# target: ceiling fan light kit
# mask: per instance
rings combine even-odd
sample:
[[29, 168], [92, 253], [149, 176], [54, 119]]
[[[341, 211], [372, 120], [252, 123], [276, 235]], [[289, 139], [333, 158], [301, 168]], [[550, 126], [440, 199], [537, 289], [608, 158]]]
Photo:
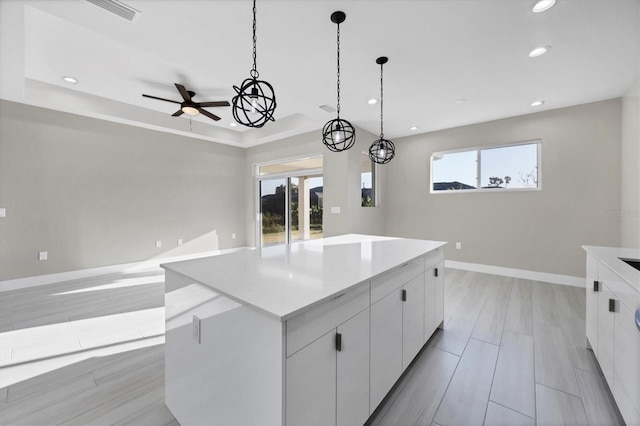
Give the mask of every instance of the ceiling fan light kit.
[[337, 25], [337, 118], [329, 121], [325, 124], [322, 131], [324, 144], [330, 151], [337, 152], [348, 150], [355, 144], [356, 131], [349, 121], [340, 118], [340, 25], [346, 18], [345, 12], [337, 11], [331, 14], [331, 21]]
[[376, 59], [376, 63], [380, 65], [380, 86], [381, 90], [380, 101], [380, 137], [372, 143], [369, 149], [369, 156], [371, 160], [378, 164], [386, 164], [394, 158], [395, 154], [395, 146], [393, 142], [384, 138], [383, 127], [383, 65], [388, 62], [388, 57], [380, 57]]
[[240, 86], [232, 86], [237, 95], [232, 99], [232, 111], [234, 119], [240, 124], [248, 127], [259, 128], [263, 127], [268, 121], [275, 121], [273, 116], [276, 108], [276, 98], [274, 90], [271, 84], [263, 80], [259, 80], [259, 74], [257, 70], [256, 60], [257, 56], [256, 51], [256, 0], [253, 0], [253, 67], [250, 73], [250, 77], [244, 80]]
[[180, 116], [184, 113], [190, 116], [196, 115], [200, 113], [216, 121], [220, 120], [220, 117], [219, 117], [202, 108], [207, 107], [217, 107], [230, 106], [228, 101], [195, 102], [192, 98], [197, 94], [193, 91], [189, 91], [182, 85], [177, 83], [173, 83], [182, 97], [183, 101], [178, 101], [167, 99], [145, 94], [141, 95], [144, 97], [160, 100], [173, 103], [180, 104], [180, 109], [171, 115], [174, 116]]

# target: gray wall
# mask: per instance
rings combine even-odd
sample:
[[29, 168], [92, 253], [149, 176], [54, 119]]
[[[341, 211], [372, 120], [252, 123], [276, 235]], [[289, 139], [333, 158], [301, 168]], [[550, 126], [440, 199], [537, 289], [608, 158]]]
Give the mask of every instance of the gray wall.
[[622, 98], [622, 135], [621, 158], [621, 206], [620, 210], [621, 232], [621, 247], [640, 248], [640, 104], [638, 96], [627, 96]]
[[[360, 194], [360, 152], [367, 151], [370, 144], [376, 139], [375, 135], [358, 128], [356, 132], [356, 145], [346, 152], [334, 153], [325, 148], [322, 143], [320, 130], [253, 147], [247, 150], [245, 169], [247, 178], [245, 203], [247, 207], [246, 223], [247, 227], [246, 232], [248, 245], [256, 245], [256, 197], [254, 169], [255, 164], [285, 159], [301, 158], [320, 155], [324, 155], [324, 205], [323, 228], [325, 237], [348, 233], [385, 234], [385, 170], [380, 170], [381, 199], [382, 203], [380, 207], [361, 207]], [[331, 214], [329, 209], [333, 206], [341, 208], [341, 214]]]
[[[621, 100], [617, 99], [555, 110], [398, 139], [396, 143], [398, 153], [388, 169], [388, 189], [387, 231], [388, 235], [450, 241], [445, 257], [451, 260], [573, 276], [584, 276], [585, 258], [581, 245], [619, 246], [620, 242], [620, 218], [606, 213], [620, 208], [621, 122]], [[510, 192], [429, 194], [430, 156], [433, 152], [461, 148], [504, 144], [533, 139], [542, 139], [542, 156], [541, 160], [542, 190], [533, 192]], [[455, 241], [462, 242], [462, 250], [455, 250]]]
[[[244, 200], [244, 149], [9, 102], [0, 101], [0, 207], [7, 208], [7, 218], [0, 218], [0, 280], [10, 279], [142, 260], [176, 254], [241, 246], [245, 244]], [[37, 261], [38, 251], [48, 251], [49, 261]], [[177, 238], [182, 238], [186, 244], [177, 248]], [[155, 240], [162, 240], [162, 248], [155, 248]]]

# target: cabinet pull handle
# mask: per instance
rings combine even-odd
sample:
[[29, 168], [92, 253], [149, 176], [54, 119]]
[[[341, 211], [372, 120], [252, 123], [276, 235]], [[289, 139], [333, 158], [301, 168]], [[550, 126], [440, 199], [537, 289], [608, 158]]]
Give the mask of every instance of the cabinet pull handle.
[[600, 282], [598, 280], [594, 280], [593, 283], [593, 290], [594, 292], [598, 292], [601, 291], [600, 288]]
[[339, 353], [342, 349], [342, 335], [339, 333], [337, 333], [336, 336], [336, 349]]
[[438, 268], [435, 268], [434, 271], [434, 276], [437, 277], [438, 277]]
[[407, 299], [407, 293], [406, 289], [402, 289], [401, 293], [401, 297], [402, 301], [406, 301]]
[[616, 312], [616, 300], [614, 299], [609, 299], [609, 312]]

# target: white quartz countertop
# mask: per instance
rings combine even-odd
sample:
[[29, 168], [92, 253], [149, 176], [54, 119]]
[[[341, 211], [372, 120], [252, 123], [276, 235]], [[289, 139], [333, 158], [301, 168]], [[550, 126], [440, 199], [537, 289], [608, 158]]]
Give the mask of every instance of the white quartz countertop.
[[620, 258], [629, 259], [640, 259], [640, 249], [592, 246], [582, 246], [584, 250], [596, 257], [600, 261], [607, 265], [622, 278], [634, 287], [640, 294], [640, 272], [620, 259]]
[[318, 303], [338, 295], [346, 290], [435, 249], [444, 246], [446, 242], [348, 234], [342, 236], [249, 250], [229, 254], [170, 263], [161, 265], [165, 269], [179, 274], [200, 284], [208, 286], [238, 302], [249, 305], [268, 314], [284, 320]]

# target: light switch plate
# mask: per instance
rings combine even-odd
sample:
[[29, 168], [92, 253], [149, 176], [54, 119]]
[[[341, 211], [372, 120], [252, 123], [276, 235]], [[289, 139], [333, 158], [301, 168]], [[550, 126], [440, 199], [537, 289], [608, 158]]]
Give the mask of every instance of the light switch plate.
[[40, 251], [38, 255], [38, 259], [42, 261], [44, 260], [48, 260], [48, 252], [46, 251]]
[[0, 217], [6, 217], [6, 208], [0, 208]]
[[339, 206], [332, 206], [331, 209], [331, 213], [334, 214], [340, 214], [341, 212], [341, 207]]
[[162, 247], [162, 241], [158, 240], [155, 243], [156, 248], [158, 248]]
[[183, 244], [183, 240], [182, 238], [178, 238], [177, 241], [177, 245], [181, 245]]
[[456, 245], [456, 249], [460, 250], [461, 248], [461, 242], [456, 242], [455, 247]]

